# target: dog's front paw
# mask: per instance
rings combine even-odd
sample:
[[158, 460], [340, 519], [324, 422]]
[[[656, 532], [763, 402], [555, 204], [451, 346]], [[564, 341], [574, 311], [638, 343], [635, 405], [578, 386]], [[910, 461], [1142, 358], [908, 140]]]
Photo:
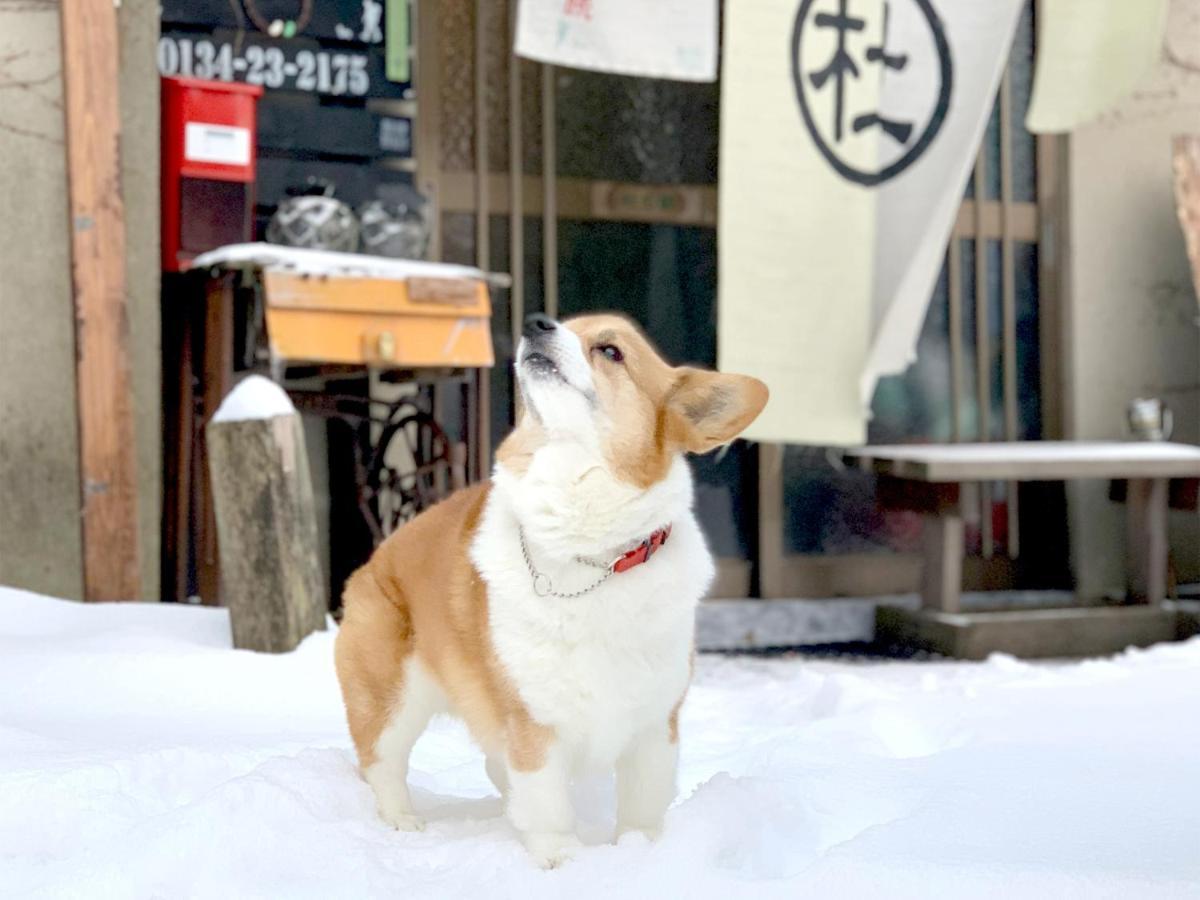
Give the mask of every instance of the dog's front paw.
[[577, 837], [569, 833], [527, 833], [522, 835], [522, 842], [533, 859], [543, 869], [555, 868], [566, 862], [578, 848], [582, 846]]
[[624, 835], [632, 833], [644, 835], [648, 841], [653, 842], [658, 841], [662, 834], [663, 830], [662, 823], [654, 825], [619, 824], [617, 830], [616, 838], [618, 842]]
[[378, 812], [383, 821], [399, 831], [411, 832], [422, 831], [425, 826], [425, 820], [409, 811], [402, 809], [394, 809], [381, 807]]

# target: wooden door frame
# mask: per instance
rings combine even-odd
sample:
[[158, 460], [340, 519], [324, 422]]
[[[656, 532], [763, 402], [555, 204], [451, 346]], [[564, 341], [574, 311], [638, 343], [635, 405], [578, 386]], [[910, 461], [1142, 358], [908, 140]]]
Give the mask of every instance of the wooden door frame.
[[80, 456], [80, 485], [84, 599], [91, 601], [141, 600], [141, 580], [129, 320], [126, 280], [126, 231], [120, 162], [119, 33], [116, 7], [108, 0], [76, 0], [61, 6], [62, 65], [73, 295], [75, 319], [76, 369]]

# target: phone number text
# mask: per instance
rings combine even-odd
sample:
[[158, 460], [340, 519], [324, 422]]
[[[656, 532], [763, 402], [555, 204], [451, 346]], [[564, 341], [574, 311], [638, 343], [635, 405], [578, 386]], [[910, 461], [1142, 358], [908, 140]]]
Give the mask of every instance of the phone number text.
[[361, 54], [305, 49], [289, 51], [281, 47], [248, 44], [236, 55], [232, 43], [202, 39], [162, 36], [158, 45], [158, 66], [160, 74], [230, 82], [237, 81], [273, 89], [289, 89], [336, 96], [366, 96], [371, 88], [367, 55]]

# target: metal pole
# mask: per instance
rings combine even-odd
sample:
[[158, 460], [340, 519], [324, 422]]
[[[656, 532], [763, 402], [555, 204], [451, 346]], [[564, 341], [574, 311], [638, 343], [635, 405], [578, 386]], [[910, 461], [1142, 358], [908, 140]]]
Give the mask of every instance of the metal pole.
[[[486, 62], [487, 34], [487, 11], [492, 7], [486, 0], [475, 0], [474, 88], [475, 110], [475, 170], [476, 265], [484, 271], [490, 270], [490, 228], [489, 157]], [[473, 373], [475, 408], [471, 420], [474, 479], [482, 479], [490, 469], [490, 370], [478, 367]]]
[[558, 318], [558, 254], [556, 114], [555, 68], [547, 64], [542, 66], [542, 132], [543, 154], [543, 192], [544, 309], [547, 316]]
[[489, 161], [489, 143], [487, 106], [486, 49], [486, 15], [490, 5], [487, 0], [475, 0], [474, 90], [475, 122], [474, 129], [475, 137], [476, 265], [486, 271], [490, 268]]
[[[1003, 350], [1003, 391], [1004, 433], [1006, 441], [1016, 441], [1018, 436], [1017, 379], [1015, 287], [1015, 258], [1011, 219], [1013, 199], [1011, 96], [1010, 70], [1006, 69], [1000, 89], [1000, 139], [1001, 214]], [[1019, 554], [1019, 541], [1018, 486], [1014, 480], [1006, 483], [1007, 541], [1007, 555], [1014, 560]]]
[[431, 260], [441, 260], [441, 219], [443, 208], [440, 180], [441, 158], [440, 123], [440, 84], [437, 5], [433, 3], [421, 3], [411, 6], [416, 28], [415, 79], [418, 92], [416, 129], [417, 168], [419, 189], [426, 199], [429, 216], [430, 237], [428, 255]]
[[[974, 173], [975, 253], [975, 313], [977, 389], [979, 436], [981, 443], [990, 441], [990, 353], [988, 309], [987, 257], [983, 218], [985, 202], [986, 143], [982, 143], [976, 160]], [[991, 484], [985, 482], [980, 484], [981, 540], [983, 558], [990, 559], [993, 554]]]
[[961, 442], [963, 438], [961, 407], [961, 400], [964, 380], [963, 357], [962, 314], [962, 281], [961, 248], [960, 239], [956, 236], [951, 236], [948, 248], [948, 298], [949, 314], [948, 319], [951, 371], [951, 399], [952, 437], [955, 442]]
[[[510, 258], [509, 267], [512, 278], [511, 296], [511, 328], [514, 353], [520, 339], [524, 313], [524, 216], [522, 124], [523, 120], [521, 86], [521, 61], [510, 49], [509, 60], [509, 171], [510, 193], [509, 222]], [[510, 34], [515, 44], [515, 38], [518, 0], [509, 0]]]

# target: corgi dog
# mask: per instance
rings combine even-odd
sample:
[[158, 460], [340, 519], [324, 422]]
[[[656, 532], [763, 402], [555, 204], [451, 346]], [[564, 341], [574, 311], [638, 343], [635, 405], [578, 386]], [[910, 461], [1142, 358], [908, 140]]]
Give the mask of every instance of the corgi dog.
[[457, 492], [393, 533], [347, 582], [343, 618], [336, 642], [336, 668], [362, 775], [373, 790], [381, 818], [400, 830], [421, 828], [406, 785], [410, 751], [433, 715], [447, 712], [461, 717], [485, 753], [487, 774], [505, 799], [507, 817], [529, 851], [542, 866], [558, 865], [578, 846], [569, 789], [574, 775], [616, 769], [618, 834], [635, 829], [655, 838], [675, 794], [679, 713], [691, 676], [695, 607], [710, 585], [715, 569], [693, 511], [693, 485], [685, 453], [702, 453], [733, 440], [763, 410], [769, 391], [755, 378], [668, 365], [633, 324], [615, 315], [588, 315], [561, 322], [537, 314], [526, 318], [514, 368], [524, 407], [518, 424], [498, 448], [492, 480]]

